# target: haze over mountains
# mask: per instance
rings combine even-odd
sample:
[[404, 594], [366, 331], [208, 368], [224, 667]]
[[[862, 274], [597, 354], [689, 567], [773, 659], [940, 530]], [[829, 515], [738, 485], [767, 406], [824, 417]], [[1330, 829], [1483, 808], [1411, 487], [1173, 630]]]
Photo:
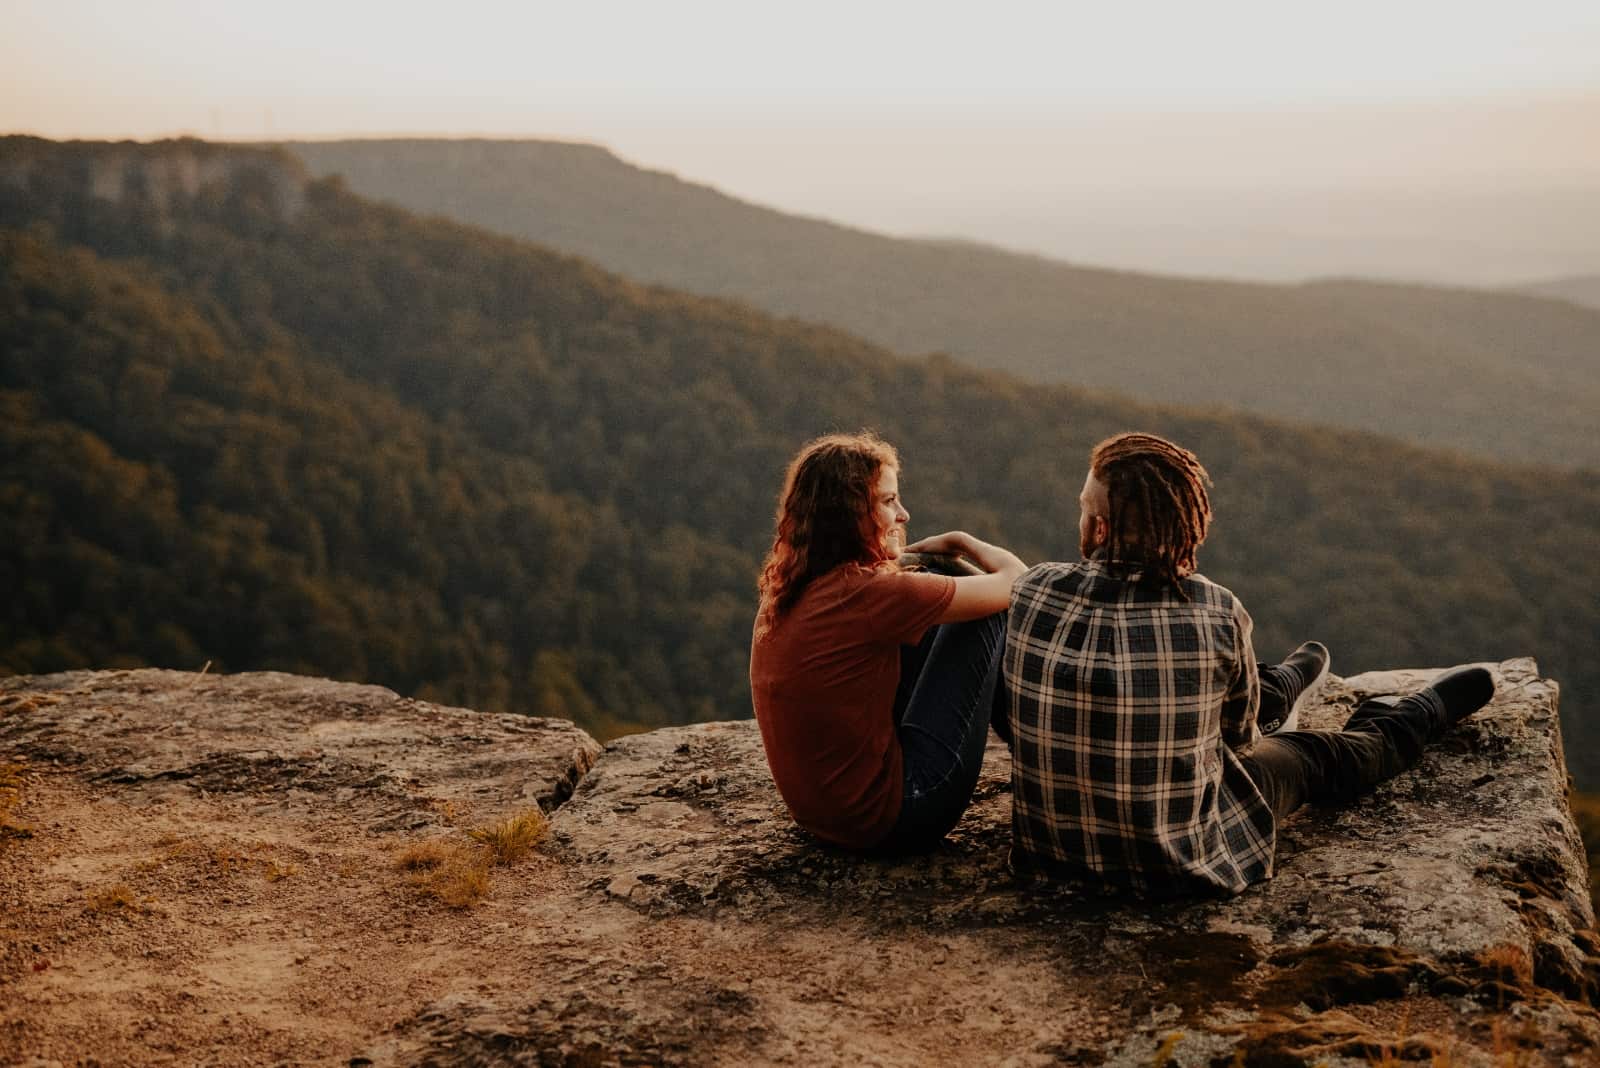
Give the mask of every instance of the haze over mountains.
[[1600, 275], [1584, 275], [1532, 283], [1516, 287], [1518, 291], [1532, 295], [1561, 299], [1594, 308], [1600, 309]]
[[[1050, 195], [1036, 187], [1026, 205], [1003, 200], [981, 205], [953, 203], [939, 233], [961, 233], [992, 244], [1089, 265], [1149, 273], [1288, 283], [1331, 277], [1351, 277], [1480, 288], [1516, 288], [1527, 281], [1590, 272], [1600, 265], [1600, 219], [1593, 218], [1600, 180], [1592, 177], [1492, 180], [1410, 174], [1381, 183], [1368, 175], [1339, 184], [1340, 175], [1283, 179], [1266, 172], [1251, 182], [1236, 176], [1226, 185], [1183, 170], [1146, 179], [1159, 184], [1127, 188], [1061, 188]], [[920, 233], [900, 225], [892, 232], [906, 236]]]
[[1073, 554], [1077, 488], [1091, 443], [1130, 426], [1166, 433], [1198, 450], [1216, 479], [1217, 526], [1201, 563], [1251, 605], [1261, 654], [1275, 657], [1311, 635], [1333, 647], [1338, 671], [1535, 655], [1562, 684], [1571, 763], [1581, 777], [1599, 774], [1586, 713], [1600, 687], [1593, 651], [1600, 572], [1600, 484], [1593, 473], [1499, 466], [1355, 432], [1306, 428], [1234, 413], [1167, 408], [965, 368], [949, 360], [905, 360], [832, 328], [773, 318], [747, 306], [640, 286], [555, 251], [369, 202], [332, 181], [309, 181], [292, 158], [200, 143], [62, 145], [24, 138], [0, 141], [0, 502], [0, 567], [19, 590], [0, 619], [0, 670], [34, 673], [80, 666], [275, 668], [366, 681], [481, 709], [563, 713], [599, 730], [749, 714], [745, 671], [754, 582], [783, 465], [798, 442], [826, 428], [874, 425], [901, 447], [916, 530], [968, 527], [1036, 559]]
[[543, 142], [411, 141], [300, 142], [289, 146], [319, 174], [342, 173], [357, 192], [564, 249], [634, 278], [753, 303], [774, 313], [832, 322], [903, 353], [946, 352], [963, 360], [1040, 381], [1068, 382], [1160, 403], [1237, 408], [1292, 420], [1337, 424], [1502, 459], [1569, 466], [1600, 466], [1593, 412], [1600, 409], [1600, 309], [1514, 292], [1335, 281], [1281, 286], [1142, 275], [1078, 266], [966, 243], [896, 239], [784, 214], [632, 165], [595, 146]]

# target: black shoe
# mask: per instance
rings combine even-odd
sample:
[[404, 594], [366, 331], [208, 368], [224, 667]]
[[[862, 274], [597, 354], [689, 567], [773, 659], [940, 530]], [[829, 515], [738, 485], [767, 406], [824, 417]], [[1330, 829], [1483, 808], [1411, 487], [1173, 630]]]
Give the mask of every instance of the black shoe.
[[1364, 720], [1387, 715], [1411, 716], [1420, 717], [1427, 741], [1436, 740], [1452, 727], [1485, 705], [1492, 698], [1495, 688], [1492, 674], [1482, 667], [1463, 667], [1444, 671], [1427, 687], [1406, 696], [1381, 696], [1368, 699], [1357, 708], [1345, 725], [1345, 730]]
[[1481, 667], [1461, 667], [1445, 671], [1435, 678], [1428, 688], [1434, 691], [1442, 707], [1443, 723], [1441, 729], [1447, 729], [1483, 707], [1491, 700], [1495, 692], [1494, 676], [1486, 669]]
[[1299, 712], [1307, 697], [1315, 691], [1328, 674], [1331, 666], [1331, 654], [1321, 642], [1309, 641], [1300, 645], [1282, 664], [1264, 667], [1260, 670], [1263, 709], [1271, 711], [1271, 719], [1263, 718], [1258, 725], [1263, 735], [1298, 729]]

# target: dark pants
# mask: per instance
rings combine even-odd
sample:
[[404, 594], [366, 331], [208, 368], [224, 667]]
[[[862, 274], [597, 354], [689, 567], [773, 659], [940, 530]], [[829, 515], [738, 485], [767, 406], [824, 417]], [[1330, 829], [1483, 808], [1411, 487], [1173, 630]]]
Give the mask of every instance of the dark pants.
[[1305, 804], [1334, 805], [1349, 802], [1418, 762], [1427, 743], [1441, 733], [1445, 725], [1445, 711], [1432, 689], [1404, 698], [1381, 697], [1363, 701], [1340, 731], [1313, 730], [1281, 732], [1261, 739], [1241, 762], [1280, 822]]
[[897, 822], [876, 850], [893, 853], [920, 852], [933, 848], [954, 827], [970, 803], [979, 776], [990, 726], [1001, 689], [998, 684], [1005, 629], [1004, 612], [980, 620], [932, 627], [919, 646], [905, 648], [895, 709], [898, 736], [903, 756], [903, 801]]
[[1294, 700], [1299, 696], [1299, 691], [1286, 692], [1281, 688], [1279, 675], [1265, 663], [1258, 662], [1259, 691], [1258, 724], [1266, 725], [1280, 722], [1288, 716], [1292, 708]]

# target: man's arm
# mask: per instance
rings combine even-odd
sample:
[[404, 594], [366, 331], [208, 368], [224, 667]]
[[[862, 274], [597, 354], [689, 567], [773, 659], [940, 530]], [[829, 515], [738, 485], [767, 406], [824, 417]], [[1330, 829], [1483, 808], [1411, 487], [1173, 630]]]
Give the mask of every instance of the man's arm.
[[963, 531], [953, 531], [920, 540], [906, 547], [906, 552], [955, 553], [970, 559], [987, 573], [982, 575], [955, 578], [956, 590], [951, 602], [937, 622], [958, 622], [985, 617], [1008, 608], [1012, 584], [1027, 571], [1027, 566], [1022, 560], [1006, 549], [984, 542]]
[[1221, 732], [1225, 744], [1237, 751], [1247, 751], [1260, 737], [1257, 722], [1260, 697], [1258, 667], [1253, 648], [1253, 621], [1241, 603], [1236, 598], [1234, 603], [1235, 649], [1238, 661], [1235, 665], [1234, 681], [1223, 704], [1221, 715]]

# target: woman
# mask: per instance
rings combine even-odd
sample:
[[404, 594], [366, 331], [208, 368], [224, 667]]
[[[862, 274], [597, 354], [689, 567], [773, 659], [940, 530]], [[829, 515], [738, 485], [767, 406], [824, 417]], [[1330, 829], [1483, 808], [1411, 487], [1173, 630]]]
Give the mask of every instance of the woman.
[[[1015, 555], [958, 530], [903, 546], [908, 514], [898, 492], [898, 458], [893, 448], [870, 433], [822, 437], [804, 446], [788, 468], [778, 510], [776, 535], [759, 582], [761, 599], [752, 645], [750, 672], [753, 702], [772, 775], [796, 822], [822, 840], [854, 849], [897, 852], [929, 850], [953, 827], [970, 801], [980, 769], [997, 681], [1010, 586], [1027, 568]], [[902, 570], [896, 562], [903, 548], [909, 552], [955, 554], [969, 559], [984, 573], [959, 577]]]

